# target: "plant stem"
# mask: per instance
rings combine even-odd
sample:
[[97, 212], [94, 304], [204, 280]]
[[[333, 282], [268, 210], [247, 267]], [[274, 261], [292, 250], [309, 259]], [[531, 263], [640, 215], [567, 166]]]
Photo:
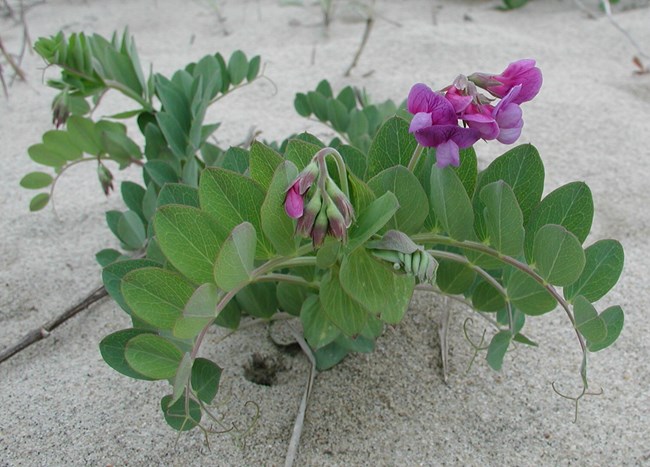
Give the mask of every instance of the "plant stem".
[[413, 172], [424, 148], [425, 147], [419, 144], [418, 144], [408, 164], [407, 169], [411, 172]]
[[259, 277], [255, 282], [285, 282], [306, 287], [318, 290], [321, 288], [317, 282], [310, 282], [303, 278], [303, 277], [287, 274], [270, 273]]
[[[327, 147], [320, 150], [313, 158], [319, 160], [324, 160], [328, 155], [333, 157], [336, 163], [338, 171], [341, 186], [341, 190], [349, 200], [349, 189], [348, 184], [346, 164], [341, 155], [335, 148]], [[322, 191], [325, 192], [324, 187], [322, 187]]]
[[574, 328], [584, 356], [586, 356], [587, 352], [586, 344], [576, 325], [575, 319], [568, 303], [551, 284], [548, 284], [543, 278], [527, 265], [509, 256], [503, 255], [489, 247], [481, 243], [470, 241], [460, 241], [441, 235], [428, 233], [413, 235], [412, 240], [416, 242], [435, 243], [450, 245], [483, 253], [493, 257], [522, 271], [527, 274], [546, 289], [549, 294], [561, 305]]

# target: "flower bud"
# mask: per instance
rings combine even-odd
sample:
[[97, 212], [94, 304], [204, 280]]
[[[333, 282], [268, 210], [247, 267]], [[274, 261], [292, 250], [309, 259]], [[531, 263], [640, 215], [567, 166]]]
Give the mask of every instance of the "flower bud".
[[314, 182], [319, 174], [319, 170], [318, 166], [316, 162], [312, 160], [299, 174], [292, 186], [297, 184], [300, 195], [304, 195]]
[[315, 220], [313, 228], [311, 232], [311, 236], [313, 243], [314, 247], [320, 247], [323, 243], [328, 230], [328, 224], [327, 207], [323, 205], [318, 215]]
[[109, 195], [110, 191], [114, 189], [113, 182], [113, 176], [111, 172], [104, 165], [100, 163], [98, 166], [97, 171], [99, 180], [105, 195]]
[[347, 241], [347, 226], [344, 217], [336, 206], [331, 199], [326, 206], [326, 212], [329, 225], [329, 232], [336, 238], [345, 242]]
[[296, 227], [296, 233], [301, 236], [305, 237], [309, 237], [313, 228], [315, 220], [321, 209], [322, 201], [320, 190], [316, 188], [311, 198], [306, 205], [303, 211], [302, 217], [299, 218]]
[[327, 192], [344, 220], [344, 224], [346, 229], [350, 226], [355, 217], [354, 209], [347, 197], [332, 180], [331, 178], [328, 178], [326, 184]]
[[285, 211], [289, 217], [297, 219], [303, 215], [304, 207], [304, 201], [299, 191], [299, 182], [295, 181], [291, 186], [286, 193], [284, 205], [285, 207]]
[[52, 102], [53, 118], [52, 122], [57, 129], [61, 126], [65, 124], [70, 115], [70, 111], [67, 104], [65, 94], [62, 93], [54, 99], [53, 104]]

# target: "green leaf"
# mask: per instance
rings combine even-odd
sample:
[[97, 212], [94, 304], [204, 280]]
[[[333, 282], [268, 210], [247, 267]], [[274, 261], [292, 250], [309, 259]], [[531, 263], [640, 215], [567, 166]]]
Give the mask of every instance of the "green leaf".
[[316, 88], [316, 92], [321, 94], [322, 95], [327, 98], [332, 98], [333, 96], [333, 92], [330, 84], [326, 79], [322, 79], [318, 84]]
[[157, 198], [157, 207], [161, 207], [166, 205], [173, 204], [181, 205], [199, 208], [199, 198], [198, 189], [179, 183], [168, 183], [163, 186]]
[[183, 308], [182, 315], [178, 317], [173, 328], [173, 335], [178, 338], [185, 339], [192, 339], [198, 335], [202, 329], [212, 321], [216, 317], [217, 305], [222, 297], [217, 287], [213, 284], [204, 284], [195, 290]]
[[164, 269], [152, 267], [148, 267], [130, 271], [123, 277], [121, 290], [125, 300], [134, 315], [146, 322], [161, 329], [172, 329], [177, 319], [182, 315], [184, 307], [194, 292], [194, 288], [179, 275]]
[[214, 323], [215, 325], [234, 330], [238, 329], [241, 319], [241, 314], [242, 310], [236, 300], [230, 300], [217, 316]]
[[29, 208], [31, 212], [39, 211], [45, 207], [48, 203], [50, 199], [49, 193], [39, 193], [32, 198], [30, 202]]
[[250, 82], [257, 78], [259, 73], [261, 62], [261, 56], [257, 55], [252, 57], [248, 65], [247, 73], [246, 78], [248, 82]]
[[578, 279], [585, 265], [585, 255], [580, 242], [573, 234], [560, 225], [549, 224], [540, 228], [535, 235], [533, 251], [533, 256], [535, 267], [541, 276], [553, 285], [566, 286]]
[[310, 288], [295, 284], [286, 282], [278, 282], [276, 292], [279, 308], [286, 312], [295, 316], [300, 316], [301, 309], [306, 299], [313, 294], [310, 293]]
[[573, 308], [575, 319], [577, 329], [587, 340], [594, 344], [603, 341], [607, 336], [607, 326], [604, 320], [598, 316], [598, 313], [591, 303], [582, 296], [577, 296], [573, 304]]
[[341, 133], [345, 132], [349, 124], [349, 118], [348, 111], [344, 104], [334, 99], [328, 99], [327, 104], [327, 109], [328, 119], [332, 124], [335, 130]]
[[607, 330], [607, 334], [604, 340], [597, 342], [587, 342], [588, 349], [592, 352], [596, 352], [610, 346], [619, 336], [624, 324], [624, 313], [620, 306], [612, 306], [603, 311], [600, 315], [600, 317], [605, 323]]
[[565, 298], [570, 301], [579, 295], [583, 296], [589, 301], [593, 303], [603, 297], [617, 282], [621, 274], [624, 262], [624, 253], [623, 248], [619, 242], [615, 240], [607, 239], [598, 241], [585, 249], [585, 266], [579, 278], [573, 283], [565, 287], [563, 291]]
[[385, 263], [376, 260], [369, 254], [365, 248], [358, 248], [343, 259], [339, 277], [340, 283], [346, 293], [353, 299], [374, 315], [380, 316], [382, 321], [392, 324], [399, 323], [407, 309], [415, 287], [415, 279], [412, 275], [398, 274], [389, 266]]
[[191, 280], [198, 284], [213, 282], [214, 266], [220, 249], [226, 238], [227, 234], [215, 219], [206, 213], [194, 207], [175, 205], [169, 205], [159, 208], [154, 218], [154, 228], [160, 248], [172, 265]]
[[341, 155], [349, 171], [357, 177], [364, 180], [367, 166], [367, 162], [365, 154], [355, 147], [347, 145], [340, 145], [337, 149]]
[[[250, 222], [257, 232], [262, 232], [260, 210], [266, 196], [260, 185], [245, 176], [221, 169], [214, 169], [206, 169], [202, 174], [199, 187], [199, 196], [202, 209], [219, 220], [221, 226], [229, 231], [243, 222]], [[256, 259], [263, 259], [272, 257], [274, 253], [272, 245], [263, 235], [258, 235], [257, 242]]]
[[186, 413], [185, 399], [181, 398], [174, 403], [170, 405], [172, 398], [171, 394], [161, 398], [161, 407], [166, 422], [174, 429], [178, 431], [187, 431], [192, 429], [200, 423], [202, 413], [200, 405], [192, 398], [189, 399], [189, 413]]
[[335, 99], [344, 105], [348, 112], [355, 108], [356, 108], [356, 95], [352, 87], [347, 86], [341, 90]]
[[[538, 203], [541, 198], [544, 187], [544, 167], [538, 152], [535, 147], [529, 144], [525, 144], [516, 147], [508, 151], [493, 161], [485, 170], [480, 173], [475, 193], [479, 194], [483, 187], [495, 181], [502, 180], [511, 187], [516, 197], [524, 218], [524, 224], [527, 223], [533, 209]], [[482, 207], [478, 206], [475, 212], [482, 213]], [[475, 195], [474, 202], [481, 201]]]
[[184, 393], [188, 385], [192, 369], [192, 359], [190, 353], [186, 351], [179, 365], [175, 376], [173, 380], [173, 390], [172, 397], [169, 403], [172, 404], [178, 400]]
[[68, 119], [66, 126], [68, 132], [71, 138], [80, 149], [85, 153], [96, 156], [99, 155], [102, 150], [102, 146], [99, 131], [96, 131], [95, 124], [91, 119], [78, 116], [73, 116]]
[[251, 281], [251, 275], [254, 268], [255, 247], [257, 242], [255, 229], [249, 222], [244, 222], [233, 229], [229, 236], [223, 244], [218, 254], [214, 268], [214, 276], [216, 284], [224, 291], [229, 291], [240, 287], [244, 284]]
[[68, 132], [60, 130], [50, 130], [43, 134], [42, 139], [48, 150], [59, 155], [68, 161], [73, 161], [82, 157], [82, 151], [76, 145]]
[[123, 297], [121, 288], [122, 280], [126, 274], [137, 269], [148, 267], [157, 267], [157, 263], [148, 259], [128, 259], [114, 262], [105, 267], [102, 272], [102, 279], [104, 286], [111, 297], [121, 308], [129, 314], [133, 313]]
[[155, 380], [169, 379], [174, 377], [184, 354], [173, 344], [166, 339], [153, 334], [141, 334], [130, 339], [126, 345], [125, 356], [127, 362], [136, 372]]
[[23, 188], [30, 189], [39, 189], [44, 188], [50, 185], [53, 181], [53, 177], [47, 173], [39, 172], [31, 172], [26, 175], [21, 179], [20, 184]]
[[439, 168], [433, 165], [431, 173], [431, 184], [430, 201], [438, 221], [450, 237], [457, 240], [471, 240], [475, 237], [474, 230], [474, 216], [470, 200], [461, 181], [451, 167]]
[[510, 344], [512, 337], [511, 333], [508, 331], [500, 331], [494, 335], [489, 345], [487, 355], [487, 362], [491, 368], [497, 371], [501, 369], [505, 354]]
[[340, 335], [340, 331], [334, 326], [330, 322], [325, 312], [317, 295], [312, 295], [305, 300], [300, 311], [300, 319], [302, 323], [304, 335], [311, 348], [316, 350], [332, 342]]
[[464, 187], [470, 199], [473, 196], [477, 181], [478, 173], [478, 163], [476, 153], [473, 147], [460, 150], [460, 166], [452, 169], [456, 172]]
[[236, 50], [231, 56], [228, 63], [228, 72], [230, 76], [231, 83], [234, 85], [238, 85], [247, 77], [248, 67], [248, 61], [246, 55], [240, 50]]
[[125, 354], [127, 343], [133, 338], [140, 335], [148, 334], [152, 334], [151, 331], [140, 329], [127, 329], [115, 332], [103, 338], [99, 345], [100, 352], [105, 362], [115, 370], [120, 373], [131, 378], [146, 380], [152, 380], [152, 378], [145, 376], [137, 372], [127, 363]]
[[216, 363], [204, 358], [197, 358], [192, 366], [191, 379], [192, 388], [199, 399], [206, 404], [211, 404], [218, 391], [222, 370]]
[[135, 250], [143, 247], [147, 238], [145, 227], [141, 218], [136, 212], [130, 210], [121, 214], [117, 224], [117, 237], [130, 249]]
[[316, 116], [319, 120], [324, 122], [328, 120], [327, 102], [327, 98], [318, 92], [311, 91], [307, 93], [307, 100], [311, 109]]
[[267, 319], [274, 315], [278, 308], [276, 284], [266, 282], [264, 283], [255, 283], [249, 284], [237, 293], [236, 298], [237, 302], [242, 309], [250, 315], [258, 318]]
[[141, 186], [136, 183], [128, 181], [121, 182], [121, 195], [127, 207], [138, 214], [143, 219], [145, 219], [143, 212], [143, 201], [146, 190]]
[[97, 252], [95, 256], [96, 260], [100, 265], [100, 266], [105, 267], [121, 258], [122, 254], [118, 251], [114, 249], [102, 249], [101, 251]]
[[286, 159], [294, 163], [299, 171], [303, 170], [310, 162], [315, 155], [321, 148], [314, 144], [297, 139], [291, 139], [288, 144], [285, 153]]
[[528, 274], [518, 269], [513, 269], [507, 281], [507, 290], [511, 303], [525, 314], [534, 316], [543, 314], [552, 310], [556, 307], [557, 303], [555, 299], [549, 293], [544, 286], [540, 284]]
[[61, 167], [67, 163], [67, 160], [62, 156], [54, 152], [44, 144], [41, 143], [30, 146], [28, 150], [29, 157], [35, 162], [39, 164], [56, 168]]
[[333, 237], [326, 237], [324, 244], [318, 249], [316, 256], [316, 266], [321, 269], [327, 269], [333, 266], [338, 260], [341, 249], [341, 242]]
[[249, 159], [250, 157], [249, 152], [244, 149], [237, 147], [230, 147], [224, 154], [220, 164], [221, 168], [242, 174], [246, 172], [249, 167]]
[[561, 187], [548, 194], [537, 206], [532, 213], [526, 228], [525, 250], [527, 261], [531, 263], [535, 236], [540, 228], [547, 224], [554, 224], [561, 225], [576, 236], [580, 243], [584, 242], [590, 230], [593, 218], [593, 202], [591, 192], [587, 185], [583, 182], [572, 182]]
[[250, 174], [251, 178], [260, 184], [264, 190], [268, 190], [277, 167], [284, 162], [283, 157], [271, 148], [261, 143], [254, 141], [250, 149]]
[[489, 283], [482, 279], [475, 287], [471, 297], [472, 301], [472, 306], [476, 309], [481, 311], [492, 312], [498, 311], [506, 306], [505, 300], [501, 293]]
[[150, 160], [144, 164], [144, 168], [146, 173], [159, 187], [163, 187], [166, 183], [177, 183], [179, 179], [177, 172], [169, 163], [161, 160]]
[[340, 284], [338, 272], [336, 268], [332, 268], [324, 277], [322, 281], [319, 295], [321, 304], [324, 311], [331, 323], [341, 330], [345, 335], [352, 336], [359, 334], [364, 327], [368, 319], [368, 314], [361, 305], [356, 302], [348, 295]]
[[311, 107], [308, 99], [306, 94], [302, 93], [297, 93], [294, 100], [294, 107], [298, 114], [303, 117], [309, 117], [312, 113]]
[[348, 349], [336, 341], [318, 349], [313, 353], [316, 360], [316, 366], [318, 371], [324, 371], [333, 367], [345, 358], [349, 352]]
[[441, 290], [448, 294], [454, 295], [463, 293], [471, 287], [475, 279], [476, 274], [471, 268], [464, 264], [449, 260], [443, 259], [439, 259], [436, 277], [436, 283]]
[[398, 165], [407, 166], [417, 146], [415, 138], [408, 132], [409, 124], [406, 120], [395, 116], [386, 121], [380, 128], [372, 142], [368, 154], [368, 177], [372, 177], [385, 169]]
[[393, 229], [399, 230], [407, 234], [412, 234], [420, 231], [429, 212], [429, 205], [426, 193], [415, 176], [405, 166], [395, 166], [378, 173], [367, 183], [377, 197], [389, 191], [395, 195], [399, 204], [399, 208], [393, 217], [382, 229], [387, 230]]
[[284, 206], [286, 194], [288, 188], [298, 175], [298, 171], [294, 164], [289, 161], [285, 161], [278, 166], [268, 187], [267, 193], [261, 208], [261, 224], [263, 232], [278, 253], [284, 256], [290, 256], [295, 252], [300, 240], [295, 235], [295, 221], [287, 215]]
[[363, 211], [359, 214], [357, 222], [350, 228], [349, 235], [348, 250], [351, 251], [361, 245], [381, 229], [393, 216], [399, 207], [398, 201], [393, 193], [387, 192], [379, 198], [374, 201]]
[[502, 254], [516, 257], [522, 253], [524, 242], [523, 216], [513, 191], [504, 181], [497, 181], [484, 186], [480, 194], [480, 198], [485, 207], [484, 214], [489, 244]]

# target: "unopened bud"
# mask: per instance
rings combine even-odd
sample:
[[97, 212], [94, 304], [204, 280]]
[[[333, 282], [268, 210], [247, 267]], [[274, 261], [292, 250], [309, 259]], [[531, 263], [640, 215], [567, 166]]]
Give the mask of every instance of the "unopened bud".
[[354, 210], [348, 198], [347, 197], [334, 182], [331, 178], [328, 178], [326, 185], [327, 193], [333, 201], [344, 220], [346, 229], [350, 226], [355, 217]]
[[309, 237], [313, 228], [315, 220], [321, 209], [322, 201], [320, 190], [316, 188], [311, 198], [307, 203], [303, 211], [302, 217], [299, 218], [296, 227], [296, 233], [304, 237]]
[[344, 218], [332, 200], [329, 200], [326, 207], [326, 211], [329, 224], [329, 230], [332, 234], [336, 238], [345, 242], [347, 241], [347, 226]]
[[323, 206], [315, 220], [311, 235], [314, 247], [320, 247], [323, 243], [328, 230], [328, 222], [327, 211], [326, 206]]
[[114, 189], [113, 182], [113, 176], [111, 172], [104, 165], [100, 163], [98, 166], [97, 170], [99, 181], [106, 196]]
[[299, 174], [294, 183], [295, 185], [297, 182], [300, 195], [304, 195], [314, 182], [319, 175], [319, 171], [318, 164], [312, 160]]
[[52, 104], [53, 116], [53, 123], [57, 129], [61, 126], [65, 124], [70, 115], [70, 111], [67, 104], [66, 100], [66, 95], [62, 93], [54, 99]]

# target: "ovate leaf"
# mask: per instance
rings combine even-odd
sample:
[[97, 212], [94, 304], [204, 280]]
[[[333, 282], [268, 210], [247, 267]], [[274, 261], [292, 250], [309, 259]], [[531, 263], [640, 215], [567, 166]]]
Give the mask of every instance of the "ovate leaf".
[[579, 278], [573, 283], [564, 288], [563, 292], [566, 299], [571, 300], [578, 295], [583, 295], [589, 302], [595, 302], [601, 298], [615, 285], [619, 278], [622, 271], [624, 260], [624, 252], [620, 243], [615, 240], [607, 239], [598, 241], [585, 249], [585, 254], [586, 260], [584, 268]]
[[319, 297], [322, 307], [331, 323], [341, 330], [345, 335], [352, 336], [359, 334], [364, 327], [368, 319], [368, 314], [363, 307], [352, 299], [342, 287], [339, 280], [339, 274], [336, 268], [332, 268], [322, 280]]
[[251, 274], [254, 268], [255, 248], [257, 242], [255, 229], [249, 222], [244, 222], [234, 228], [220, 249], [214, 268], [214, 276], [216, 284], [224, 291], [229, 291], [239, 287], [251, 280]]
[[126, 346], [131, 339], [137, 336], [145, 334], [153, 334], [149, 331], [140, 329], [127, 329], [115, 332], [107, 336], [100, 342], [99, 346], [102, 357], [108, 365], [120, 373], [131, 378], [146, 380], [152, 380], [152, 378], [143, 375], [134, 370], [128, 363], [125, 356]]
[[535, 235], [533, 251], [533, 256], [535, 267], [541, 276], [553, 285], [564, 286], [572, 283], [580, 276], [585, 264], [585, 254], [579, 241], [573, 234], [560, 225], [549, 224], [540, 228]]
[[128, 364], [136, 371], [147, 377], [155, 380], [168, 379], [173, 378], [183, 357], [181, 350], [165, 338], [152, 334], [142, 334], [134, 337], [129, 340], [126, 346], [125, 357]]
[[192, 366], [191, 379], [192, 388], [200, 400], [209, 405], [217, 394], [222, 370], [216, 363], [204, 358], [197, 358]]

